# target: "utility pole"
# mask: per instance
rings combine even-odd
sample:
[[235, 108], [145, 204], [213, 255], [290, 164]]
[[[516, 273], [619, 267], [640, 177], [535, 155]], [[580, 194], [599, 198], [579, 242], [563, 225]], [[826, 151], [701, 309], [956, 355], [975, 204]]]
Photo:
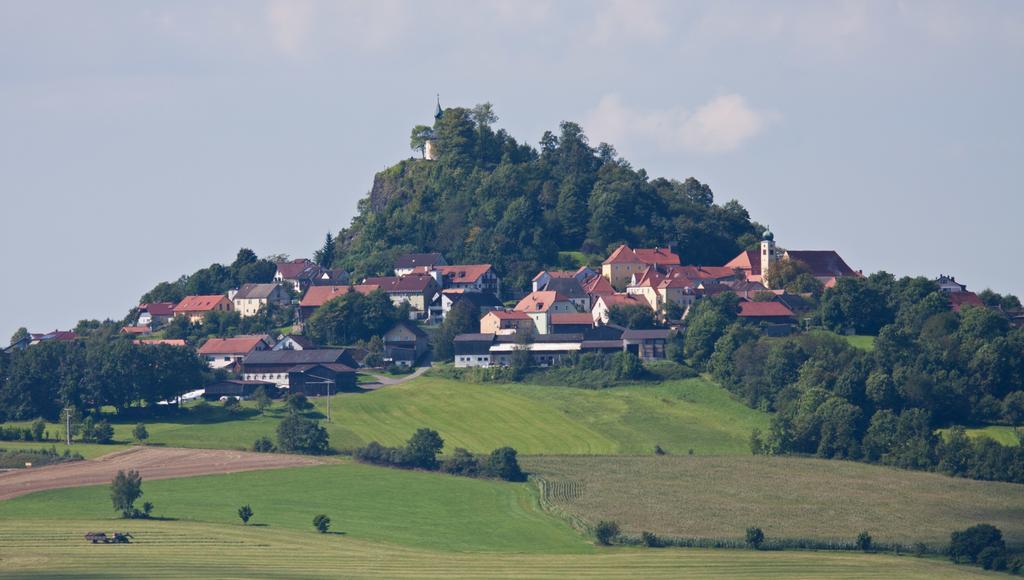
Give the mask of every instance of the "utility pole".
[[66, 442], [67, 446], [71, 446], [71, 417], [72, 407], [65, 407], [66, 423]]

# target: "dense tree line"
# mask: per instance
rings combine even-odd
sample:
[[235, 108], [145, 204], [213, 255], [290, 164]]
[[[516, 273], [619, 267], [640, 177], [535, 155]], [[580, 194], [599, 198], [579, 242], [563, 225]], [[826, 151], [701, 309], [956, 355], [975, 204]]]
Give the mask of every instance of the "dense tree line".
[[337, 238], [334, 264], [354, 272], [356, 277], [390, 271], [396, 254], [411, 251], [439, 251], [452, 263], [492, 263], [510, 288], [526, 287], [538, 269], [559, 266], [559, 250], [603, 254], [620, 242], [640, 246], [657, 246], [675, 242], [688, 263], [722, 264], [756, 241], [761, 228], [752, 222], [746, 210], [736, 200], [716, 206], [711, 188], [692, 178], [686, 180], [650, 179], [644, 170], [634, 168], [605, 143], [592, 147], [579, 124], [563, 121], [559, 133], [545, 132], [537, 149], [518, 142], [504, 131], [491, 128], [496, 118], [489, 106], [471, 109], [449, 108], [432, 128], [418, 127], [413, 131], [413, 148], [420, 148], [431, 130], [435, 138], [438, 161], [406, 160], [378, 174], [370, 195], [360, 202], [358, 216]]
[[1011, 328], [1004, 314], [991, 308], [966, 306], [956, 313], [934, 283], [922, 278], [897, 279], [883, 272], [864, 278], [841, 279], [835, 287], [825, 290], [816, 316], [825, 326], [838, 331], [852, 329], [877, 336], [872, 352], [853, 348], [845, 339], [828, 333], [807, 333], [783, 339], [763, 337], [756, 326], [737, 322], [728, 298], [706, 299], [695, 309], [686, 336], [685, 353], [694, 364], [701, 365], [749, 405], [775, 412], [770, 433], [755, 434], [754, 450], [769, 453], [807, 453], [825, 457], [852, 458], [918, 469], [932, 469], [972, 478], [1024, 481], [1024, 448], [1006, 448], [988, 440], [971, 442], [959, 431], [942, 440], [934, 430], [950, 425], [1001, 422], [1017, 424], [1024, 414], [1024, 329]]
[[504, 447], [494, 450], [487, 456], [479, 457], [462, 448], [455, 448], [451, 455], [443, 458], [438, 457], [444, 447], [444, 441], [436, 431], [424, 427], [417, 430], [403, 447], [386, 447], [374, 441], [365, 446], [356, 449], [353, 455], [360, 462], [408, 469], [439, 470], [449, 474], [470, 477], [485, 477], [501, 479], [507, 481], [525, 481], [526, 477], [518, 463], [516, 450], [510, 447]]
[[41, 417], [57, 421], [63, 408], [69, 406], [84, 410], [98, 410], [103, 406], [112, 406], [119, 410], [141, 403], [151, 404], [178, 396], [203, 383], [208, 369], [192, 350], [164, 345], [135, 345], [127, 338], [102, 334], [82, 340], [46, 342], [21, 351], [0, 355], [0, 420], [21, 420]]
[[[245, 283], [272, 283], [277, 268], [273, 257], [260, 259], [251, 249], [243, 248], [238, 252], [234, 261], [228, 266], [216, 263], [188, 275], [184, 275], [172, 282], [161, 282], [141, 297], [140, 302], [144, 303], [155, 302], [177, 302], [189, 295], [201, 295], [222, 294]], [[134, 318], [134, 310], [130, 316]]]

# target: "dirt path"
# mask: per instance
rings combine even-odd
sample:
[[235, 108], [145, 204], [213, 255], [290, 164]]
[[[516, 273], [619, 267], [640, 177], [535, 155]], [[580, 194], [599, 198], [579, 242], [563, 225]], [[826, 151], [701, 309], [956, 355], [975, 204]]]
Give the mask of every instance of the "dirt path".
[[367, 390], [373, 390], [381, 387], [400, 384], [417, 378], [431, 368], [427, 366], [418, 368], [412, 373], [398, 377], [391, 377], [387, 375], [368, 372], [364, 370], [360, 372], [376, 379], [379, 383], [366, 383], [360, 386]]
[[236, 451], [149, 447], [133, 447], [133, 448], [103, 456], [97, 459], [34, 468], [13, 470], [0, 473], [0, 501], [42, 490], [110, 483], [118, 470], [134, 469], [139, 471], [144, 480], [162, 479], [290, 467], [312, 466], [319, 463], [316, 459], [302, 456], [279, 454], [270, 454]]

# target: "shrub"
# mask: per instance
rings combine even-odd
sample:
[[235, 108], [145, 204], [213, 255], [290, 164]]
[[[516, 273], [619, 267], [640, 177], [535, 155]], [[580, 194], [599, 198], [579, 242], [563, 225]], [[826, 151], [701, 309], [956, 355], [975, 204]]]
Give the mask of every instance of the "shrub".
[[318, 455], [327, 453], [329, 446], [329, 437], [327, 431], [313, 420], [307, 419], [297, 414], [290, 414], [277, 425], [277, 446], [283, 451]]
[[974, 563], [978, 563], [978, 557], [985, 548], [992, 547], [1005, 550], [1005, 544], [1000, 529], [988, 524], [979, 524], [961, 531], [952, 532], [949, 550], [949, 556], [953, 561], [958, 563], [965, 560]]
[[147, 501], [143, 505], [141, 516], [142, 517], [147, 519], [151, 517], [152, 510], [154, 509], [154, 503]]
[[645, 531], [641, 533], [641, 539], [645, 546], [651, 548], [656, 548], [663, 547], [664, 545], [663, 541], [655, 534], [651, 532]]
[[597, 525], [595, 529], [595, 537], [598, 543], [602, 545], [610, 545], [620, 535], [620, 529], [618, 524], [613, 521], [606, 521], [602, 520]]
[[612, 355], [610, 364], [612, 372], [616, 379], [621, 380], [633, 380], [641, 378], [644, 373], [643, 364], [637, 356], [630, 352], [622, 351]]
[[872, 538], [867, 531], [863, 531], [858, 534], [855, 543], [857, 549], [866, 552], [871, 550], [872, 546]]
[[98, 422], [92, 427], [90, 439], [101, 444], [108, 444], [113, 440], [114, 430], [110, 423], [105, 419]]
[[36, 441], [43, 441], [46, 429], [46, 425], [45, 421], [41, 418], [37, 418], [31, 425], [30, 430], [31, 430], [32, 438]]
[[749, 527], [746, 531], [745, 540], [747, 544], [754, 549], [760, 549], [765, 540], [765, 536], [762, 529], [758, 527]]
[[526, 481], [526, 477], [519, 466], [517, 458], [517, 451], [510, 447], [504, 447], [493, 450], [487, 461], [486, 472], [490, 475], [507, 481], [516, 482]]
[[267, 453], [274, 452], [276, 448], [270, 438], [266, 436], [262, 436], [254, 442], [252, 450], [256, 452], [262, 452]]
[[252, 397], [258, 410], [261, 414], [272, 405], [272, 401], [264, 386], [260, 386], [255, 391]]
[[223, 401], [223, 405], [224, 409], [231, 413], [236, 412], [240, 410], [240, 403], [238, 399], [234, 397], [229, 396]]
[[239, 518], [243, 521], [243, 525], [247, 525], [248, 522], [254, 514], [252, 509], [249, 504], [245, 504], [238, 509], [238, 514]]
[[471, 477], [477, 477], [480, 473], [480, 467], [478, 459], [470, 452], [462, 448], [456, 448], [451, 455], [443, 460], [441, 464], [441, 470], [450, 474]]
[[301, 393], [293, 393], [288, 395], [285, 401], [286, 407], [290, 413], [296, 414], [300, 414], [310, 410], [313, 408], [313, 404], [309, 402], [305, 395]]
[[146, 440], [149, 436], [148, 431], [146, 427], [143, 423], [138, 423], [133, 429], [132, 434], [134, 439], [140, 443]]
[[993, 546], [988, 546], [980, 552], [977, 559], [978, 563], [986, 570], [996, 570], [998, 571], [1005, 570], [1007, 566], [1006, 553], [1004, 548]]
[[130, 470], [126, 473], [123, 471], [119, 471], [113, 480], [111, 486], [111, 496], [113, 507], [116, 511], [120, 511], [123, 518], [130, 518], [134, 513], [134, 503], [143, 493], [141, 489], [142, 478], [138, 472], [134, 470]]
[[313, 518], [313, 524], [316, 530], [320, 533], [325, 533], [329, 530], [331, 523], [331, 519], [324, 514], [319, 514]]
[[666, 451], [659, 445], [661, 444], [656, 444], [654, 448], [654, 454], [657, 455], [665, 455]]
[[918, 557], [922, 557], [927, 554], [928, 550], [927, 545], [921, 542], [913, 544], [913, 554]]

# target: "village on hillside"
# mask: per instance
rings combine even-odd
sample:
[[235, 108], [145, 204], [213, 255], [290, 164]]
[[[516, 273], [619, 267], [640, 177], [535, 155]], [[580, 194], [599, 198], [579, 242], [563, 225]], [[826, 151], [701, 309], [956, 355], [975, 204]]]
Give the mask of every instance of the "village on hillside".
[[[356, 370], [362, 366], [405, 368], [431, 363], [432, 335], [456, 306], [463, 302], [479, 319], [479, 328], [453, 337], [451, 350], [456, 368], [510, 366], [517, 351], [528, 351], [533, 366], [556, 366], [569, 357], [590, 353], [606, 355], [626, 351], [645, 361], [665, 359], [671, 337], [685, 331], [688, 315], [699, 300], [727, 293], [737, 296], [738, 320], [755, 325], [768, 336], [786, 336], [810, 323], [806, 316], [813, 308], [811, 293], [771, 288], [771, 272], [784, 268], [814, 280], [820, 289], [832, 288], [845, 277], [863, 277], [834, 250], [790, 250], [777, 247], [772, 233], [766, 230], [757, 249], [744, 251], [723, 265], [686, 265], [672, 245], [644, 249], [620, 245], [597, 267], [538, 271], [529, 288], [505, 288], [491, 264], [448, 264], [441, 253], [409, 253], [396, 258], [391, 276], [368, 277], [354, 282], [343, 270], [325, 268], [308, 259], [278, 261], [272, 283], [248, 283], [222, 294], [186, 296], [178, 302], [152, 302], [138, 305], [137, 318], [120, 330], [140, 345], [161, 344], [193, 349], [223, 380], [205, 387], [206, 397], [247, 397], [262, 386], [314, 395], [357, 389]], [[400, 320], [380, 336], [383, 351], [372, 361], [365, 346], [316, 344], [302, 332], [304, 324], [325, 304], [351, 293], [367, 296], [381, 291], [393, 305], [406, 308], [409, 320]], [[211, 313], [235, 313], [243, 319], [289, 305], [295, 317], [287, 332], [207, 337], [194, 344], [182, 338], [160, 338], [161, 329], [180, 317], [192, 325], [202, 325]], [[944, 275], [934, 280], [954, 311], [968, 305], [983, 306], [982, 300], [953, 277]], [[4, 350], [22, 350], [43, 342], [76, 339], [75, 331], [56, 331], [42, 334], [29, 333]], [[628, 312], [638, 313], [651, 324], [616, 323]], [[1024, 323], [1024, 315], [1004, 313], [1015, 326]]]

